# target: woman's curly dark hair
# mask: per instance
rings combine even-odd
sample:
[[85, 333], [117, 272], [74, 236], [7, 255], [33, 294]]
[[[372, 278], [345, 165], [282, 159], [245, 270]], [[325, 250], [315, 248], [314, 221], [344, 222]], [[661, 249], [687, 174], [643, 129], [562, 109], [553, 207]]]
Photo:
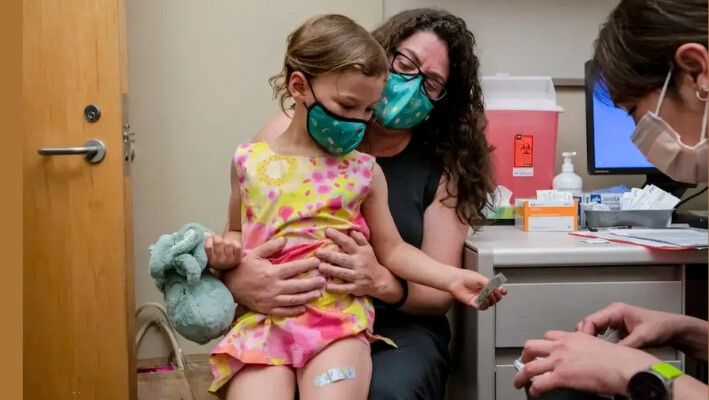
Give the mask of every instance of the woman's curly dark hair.
[[446, 94], [435, 106], [427, 120], [414, 128], [414, 134], [420, 134], [435, 150], [436, 155], [443, 160], [445, 177], [458, 183], [452, 192], [449, 188], [445, 201], [454, 197], [457, 216], [476, 230], [484, 224], [484, 210], [489, 204], [488, 195], [494, 192], [495, 186], [491, 160], [492, 148], [486, 140], [485, 132], [487, 124], [481, 87], [479, 80], [479, 61], [474, 52], [475, 39], [463, 20], [443, 10], [426, 8], [405, 11], [393, 16], [372, 32], [375, 38], [390, 55], [401, 42], [417, 32], [426, 31], [436, 34], [447, 46], [449, 61], [449, 76], [446, 86]]

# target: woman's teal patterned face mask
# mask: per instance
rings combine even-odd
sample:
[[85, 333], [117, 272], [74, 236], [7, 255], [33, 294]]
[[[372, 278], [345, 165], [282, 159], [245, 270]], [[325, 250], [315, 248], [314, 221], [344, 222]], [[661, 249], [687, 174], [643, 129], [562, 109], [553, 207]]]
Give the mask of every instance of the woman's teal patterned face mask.
[[417, 125], [425, 119], [433, 108], [433, 105], [422, 89], [423, 79], [421, 75], [415, 77], [409, 80], [405, 76], [395, 73], [391, 73], [389, 77], [380, 102], [375, 107], [374, 114], [378, 121], [384, 128], [391, 129], [406, 129]]
[[317, 100], [314, 93], [311, 88], [315, 101], [310, 107], [306, 106], [307, 110], [307, 128], [309, 135], [329, 153], [335, 155], [344, 155], [352, 151], [362, 142], [367, 122], [366, 120], [347, 118], [337, 115], [329, 110]]

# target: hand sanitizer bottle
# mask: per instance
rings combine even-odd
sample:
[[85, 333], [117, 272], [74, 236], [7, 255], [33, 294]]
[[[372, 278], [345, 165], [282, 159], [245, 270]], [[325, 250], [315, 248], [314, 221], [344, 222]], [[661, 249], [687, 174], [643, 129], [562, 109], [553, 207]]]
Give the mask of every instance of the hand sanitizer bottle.
[[576, 157], [576, 152], [565, 152], [561, 154], [564, 159], [562, 166], [562, 172], [553, 179], [553, 190], [564, 192], [569, 192], [573, 194], [573, 196], [580, 197], [582, 196], [582, 178], [578, 175], [574, 173], [573, 157]]

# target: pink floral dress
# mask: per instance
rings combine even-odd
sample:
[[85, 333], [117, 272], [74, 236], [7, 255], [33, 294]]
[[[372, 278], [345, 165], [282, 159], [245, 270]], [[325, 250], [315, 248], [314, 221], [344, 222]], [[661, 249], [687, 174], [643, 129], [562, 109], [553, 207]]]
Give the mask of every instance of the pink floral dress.
[[[368, 237], [370, 232], [359, 209], [370, 188], [375, 161], [372, 156], [355, 151], [343, 156], [313, 157], [280, 155], [273, 152], [265, 142], [242, 145], [237, 149], [234, 160], [241, 191], [242, 208], [241, 215], [243, 247], [245, 254], [272, 238], [283, 237], [288, 241], [283, 251], [271, 259], [271, 263], [277, 264], [313, 256], [317, 249], [326, 248], [340, 249], [324, 236], [326, 229], [333, 228], [346, 233], [355, 229]], [[382, 339], [393, 345], [390, 340], [373, 336], [374, 310], [370, 298], [325, 292], [321, 298], [306, 306], [306, 312], [296, 317], [276, 317], [249, 311], [238, 318], [234, 326], [212, 352], [210, 358], [214, 379], [210, 391], [217, 391], [246, 364], [289, 365], [295, 368], [303, 367], [312, 357], [334, 341], [363, 333], [370, 340]]]

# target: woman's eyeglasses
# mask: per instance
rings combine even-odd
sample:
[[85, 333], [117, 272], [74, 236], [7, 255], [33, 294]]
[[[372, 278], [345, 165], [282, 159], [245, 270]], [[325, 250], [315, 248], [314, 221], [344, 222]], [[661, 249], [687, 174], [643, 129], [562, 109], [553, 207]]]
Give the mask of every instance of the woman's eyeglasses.
[[410, 58], [404, 54], [398, 51], [394, 51], [391, 66], [392, 71], [402, 76], [408, 80], [411, 80], [419, 76], [422, 77], [423, 83], [421, 87], [423, 92], [430, 100], [435, 101], [442, 99], [446, 95], [445, 84], [435, 78], [428, 76], [421, 71], [419, 66]]

